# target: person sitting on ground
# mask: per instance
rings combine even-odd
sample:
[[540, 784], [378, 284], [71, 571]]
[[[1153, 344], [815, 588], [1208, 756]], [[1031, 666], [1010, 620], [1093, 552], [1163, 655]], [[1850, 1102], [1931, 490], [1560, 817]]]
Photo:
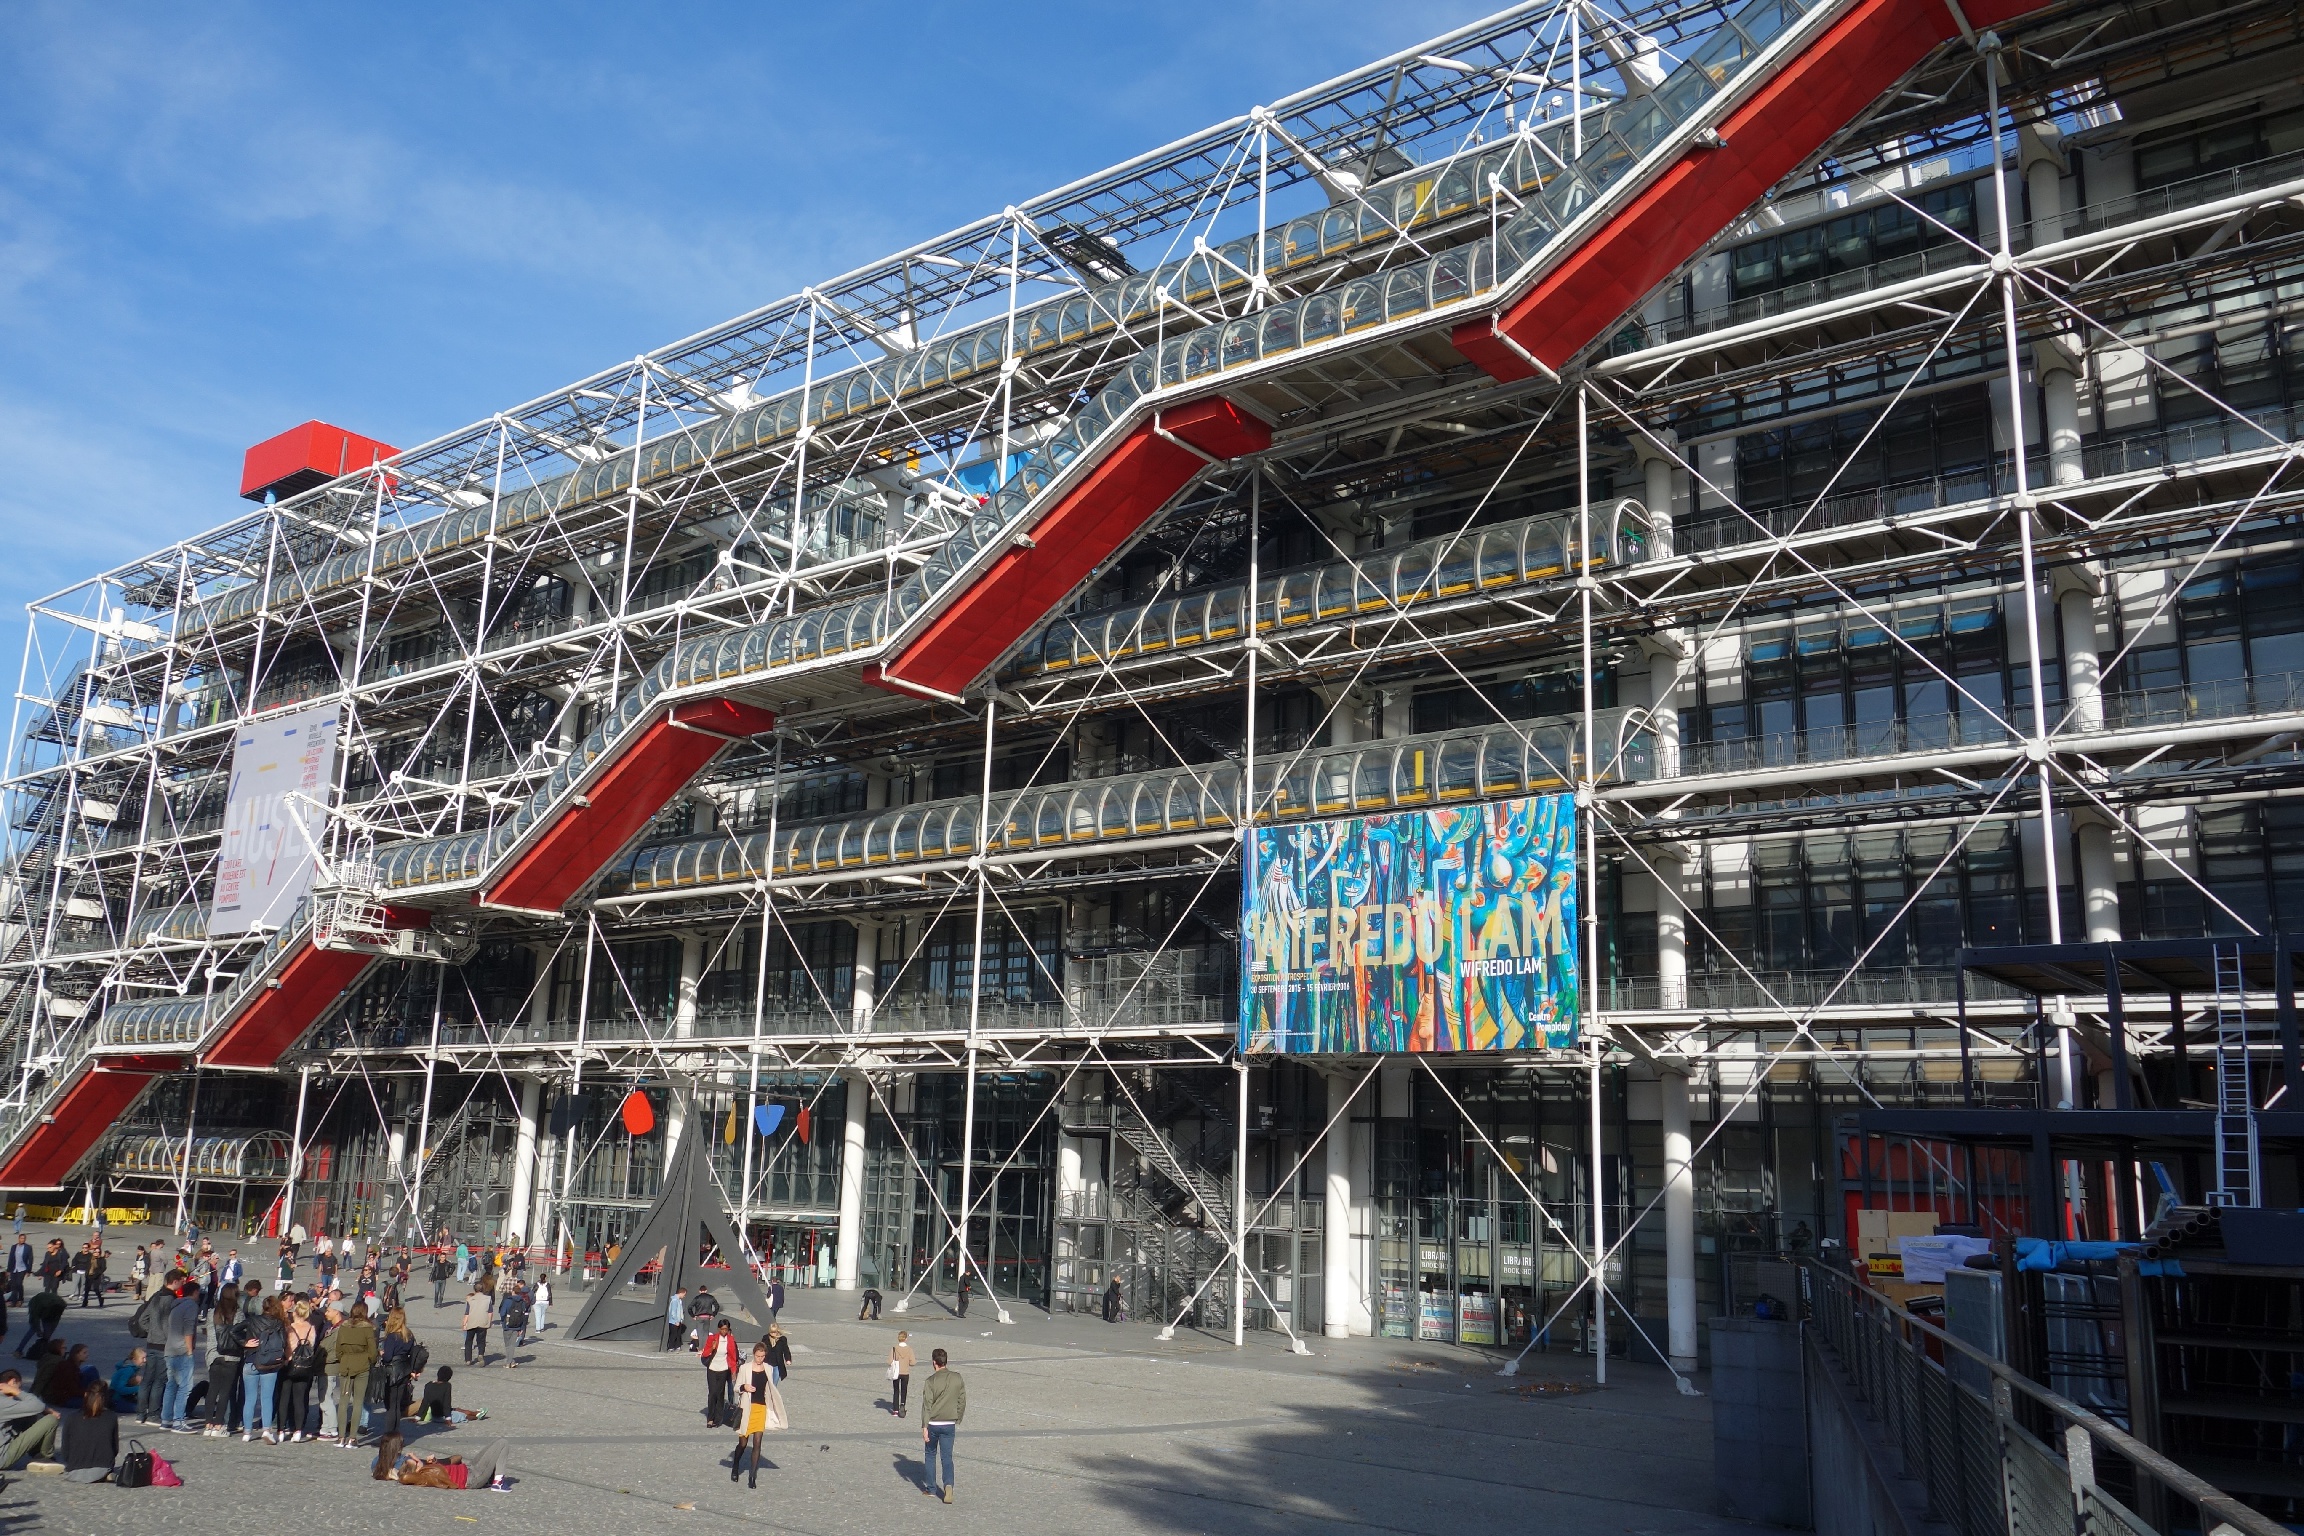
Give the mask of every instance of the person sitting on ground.
[[[63, 1413], [76, 1407], [85, 1389], [79, 1365], [62, 1340], [50, 1341], [36, 1368], [34, 1381], [36, 1393], [53, 1409]], [[84, 1356], [86, 1345], [71, 1347]]]
[[60, 1427], [61, 1411], [31, 1390], [16, 1370], [0, 1371], [0, 1425], [10, 1432], [5, 1449], [0, 1449], [0, 1471], [13, 1469], [28, 1458], [52, 1455]]
[[110, 1384], [115, 1410], [123, 1413], [136, 1411], [139, 1405], [142, 1380], [148, 1357], [144, 1346], [135, 1344], [114, 1368]]
[[440, 1366], [434, 1380], [424, 1387], [421, 1409], [417, 1416], [420, 1422], [451, 1425], [459, 1425], [487, 1418], [485, 1409], [458, 1409], [453, 1406], [452, 1390], [453, 1372], [452, 1367]]
[[111, 1409], [107, 1390], [101, 1386], [89, 1386], [78, 1411], [61, 1417], [59, 1435], [66, 1478], [81, 1482], [102, 1482], [111, 1478], [120, 1453], [118, 1415]]

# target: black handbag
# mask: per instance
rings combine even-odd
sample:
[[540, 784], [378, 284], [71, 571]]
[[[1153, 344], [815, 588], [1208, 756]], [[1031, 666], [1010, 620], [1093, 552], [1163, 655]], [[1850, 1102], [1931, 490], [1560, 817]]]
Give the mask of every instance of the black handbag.
[[151, 1486], [153, 1479], [153, 1455], [139, 1441], [130, 1440], [128, 1451], [123, 1455], [114, 1475], [115, 1485], [125, 1488], [142, 1488]]

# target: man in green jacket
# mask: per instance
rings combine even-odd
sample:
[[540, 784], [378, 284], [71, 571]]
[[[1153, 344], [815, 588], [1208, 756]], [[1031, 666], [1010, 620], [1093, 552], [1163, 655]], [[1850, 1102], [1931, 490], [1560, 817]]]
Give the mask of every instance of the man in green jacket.
[[[923, 1491], [940, 1498], [947, 1504], [953, 1502], [954, 1469], [953, 1460], [956, 1431], [965, 1414], [967, 1403], [964, 1379], [948, 1367], [948, 1353], [940, 1347], [931, 1353], [933, 1369], [922, 1396], [924, 1460], [929, 1486]], [[937, 1472], [939, 1450], [942, 1458], [942, 1477]]]

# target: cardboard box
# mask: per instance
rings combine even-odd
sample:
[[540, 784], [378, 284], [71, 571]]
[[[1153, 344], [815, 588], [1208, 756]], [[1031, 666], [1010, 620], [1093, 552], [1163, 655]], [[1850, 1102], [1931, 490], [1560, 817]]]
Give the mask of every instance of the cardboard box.
[[1899, 1211], [1864, 1209], [1857, 1212], [1858, 1226], [1854, 1257], [1864, 1260], [1881, 1253], [1901, 1255], [1896, 1239], [1906, 1236], [1932, 1236], [1940, 1219], [1934, 1211]]

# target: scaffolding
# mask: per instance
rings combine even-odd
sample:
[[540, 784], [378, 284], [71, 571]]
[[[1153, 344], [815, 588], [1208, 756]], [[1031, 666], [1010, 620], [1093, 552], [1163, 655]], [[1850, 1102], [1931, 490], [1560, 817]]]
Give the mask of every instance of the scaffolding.
[[[799, 1282], [1088, 1310], [1107, 1293], [1174, 1328], [1414, 1335], [1696, 1362], [1698, 1305], [1748, 1306], [1777, 1258], [1847, 1234], [1845, 1192], [1874, 1178], [1842, 1115], [1998, 1103], [2085, 1112], [2181, 1064], [2185, 1018], [2150, 1030], [2100, 989], [2038, 996], [1967, 975], [1964, 948], [2271, 936], [2301, 894], [2304, 570], [2297, 557], [2304, 139], [2295, 17], [2250, 3], [1956, 7], [1884, 21], [1837, 0], [1521, 6], [789, 298], [35, 602], [14, 730], [0, 1151], [13, 1182], [127, 1177], [119, 1158], [54, 1130], [67, 1106], [123, 1113], [164, 1070], [272, 1066], [299, 1169], [324, 1140], [334, 1163], [302, 1196], [378, 1234], [510, 1237], [594, 1267], [653, 1195], [671, 1138], [703, 1134], [755, 1261]], [[1584, 858], [1579, 1044], [1459, 1060], [1250, 1060], [1240, 1053], [1241, 850], [1259, 826], [1568, 793]], [[342, 711], [319, 890], [277, 931], [208, 936], [232, 740], [249, 717], [321, 702]], [[2294, 1140], [2295, 1026], [2237, 976], [2215, 995], [2220, 1192], [2252, 1200]], [[2019, 1226], [2130, 1232], [2133, 1200], [2043, 1198], [1913, 1137], [1896, 1154], [1934, 1199]], [[650, 1141], [616, 1119], [638, 1092], [667, 1129]], [[314, 1071], [339, 1107], [304, 1123]]]

